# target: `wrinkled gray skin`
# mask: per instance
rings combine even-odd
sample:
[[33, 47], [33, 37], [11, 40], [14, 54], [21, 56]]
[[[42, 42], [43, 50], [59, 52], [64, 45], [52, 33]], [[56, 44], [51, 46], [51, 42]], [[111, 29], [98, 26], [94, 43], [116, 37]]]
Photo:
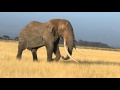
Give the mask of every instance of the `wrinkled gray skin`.
[[[53, 19], [47, 22], [42, 23], [35, 21], [30, 22], [24, 29], [20, 32], [19, 37], [18, 52], [16, 57], [20, 60], [22, 55], [23, 50], [27, 49], [31, 50], [33, 57], [33, 61], [38, 61], [37, 54], [37, 49], [43, 46], [45, 46], [47, 51], [47, 61], [51, 61], [55, 60], [58, 61], [60, 59], [61, 55], [59, 49], [59, 40], [60, 38], [65, 39], [66, 39], [66, 41], [68, 48], [68, 53], [69, 51], [70, 55], [72, 55], [72, 51], [74, 46], [74, 34], [73, 29], [71, 24], [68, 20], [62, 19]], [[68, 60], [69, 58], [69, 56], [64, 57], [66, 58], [62, 57], [64, 60]], [[54, 53], [56, 57], [53, 60], [52, 58], [52, 54]]]

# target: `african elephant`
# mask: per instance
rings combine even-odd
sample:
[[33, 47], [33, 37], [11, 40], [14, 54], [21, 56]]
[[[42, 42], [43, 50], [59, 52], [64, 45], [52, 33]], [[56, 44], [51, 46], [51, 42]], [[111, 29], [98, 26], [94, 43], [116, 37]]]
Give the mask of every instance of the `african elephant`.
[[[64, 39], [64, 43], [65, 49], [68, 55], [65, 57], [62, 56], [62, 59], [67, 60], [71, 57], [74, 60], [77, 61], [70, 56], [72, 55], [73, 46], [76, 50], [76, 47], [74, 41], [75, 39], [72, 25], [71, 24], [68, 20], [62, 19], [53, 19], [47, 22], [42, 23], [37, 21], [33, 21], [28, 24], [28, 25], [24, 27], [22, 31], [20, 32], [19, 37], [18, 52], [16, 57], [18, 58], [16, 59], [21, 59], [22, 54], [23, 50], [27, 49], [32, 51], [33, 61], [38, 61], [37, 54], [37, 49], [43, 46], [45, 46], [47, 51], [47, 61], [54, 61], [52, 60], [58, 61], [60, 59], [61, 55], [59, 49], [59, 40], [60, 38]], [[52, 58], [52, 54], [54, 53], [56, 57], [53, 60]], [[67, 50], [66, 45], [67, 43], [68, 48]]]

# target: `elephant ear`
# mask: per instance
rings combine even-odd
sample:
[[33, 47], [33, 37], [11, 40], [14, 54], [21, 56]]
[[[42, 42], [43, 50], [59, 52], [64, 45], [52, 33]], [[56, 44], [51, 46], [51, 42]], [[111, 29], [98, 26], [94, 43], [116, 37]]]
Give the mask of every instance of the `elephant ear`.
[[46, 30], [50, 32], [52, 32], [54, 27], [49, 21], [46, 25]]
[[48, 22], [46, 26], [47, 31], [53, 34], [54, 37], [57, 33], [57, 26], [53, 25], [52, 23]]

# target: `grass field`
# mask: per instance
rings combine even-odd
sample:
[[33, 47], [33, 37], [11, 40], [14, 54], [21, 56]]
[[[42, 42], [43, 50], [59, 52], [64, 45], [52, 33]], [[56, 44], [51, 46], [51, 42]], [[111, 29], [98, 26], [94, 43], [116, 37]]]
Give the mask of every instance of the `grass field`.
[[[0, 41], [0, 78], [120, 78], [120, 53], [118, 49], [118, 51], [110, 50], [100, 50], [80, 48], [78, 49], [81, 51], [85, 54], [86, 54], [86, 58], [74, 49], [73, 52], [73, 58], [74, 58], [80, 62], [78, 64], [72, 60], [69, 60], [65, 61], [61, 59], [57, 62], [48, 63], [46, 59], [46, 51], [45, 47], [39, 48], [37, 53], [38, 55], [39, 62], [33, 62], [32, 57], [32, 55], [30, 51], [26, 49], [23, 53], [22, 58], [22, 60], [20, 61], [16, 59], [17, 50], [18, 42], [6, 41]], [[60, 47], [60, 51], [63, 56], [67, 56], [63, 47]], [[53, 56], [54, 58], [54, 55]]]

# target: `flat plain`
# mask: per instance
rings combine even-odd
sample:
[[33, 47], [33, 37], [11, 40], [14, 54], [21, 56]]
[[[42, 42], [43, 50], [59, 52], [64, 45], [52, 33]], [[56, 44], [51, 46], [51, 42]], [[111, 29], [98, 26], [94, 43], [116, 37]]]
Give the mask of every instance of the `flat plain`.
[[[61, 59], [57, 62], [50, 62], [52, 63], [47, 62], [46, 58], [46, 48], [44, 47], [38, 49], [37, 54], [39, 62], [33, 62], [32, 57], [31, 51], [27, 50], [27, 49], [23, 51], [22, 58], [20, 61], [16, 59], [16, 58], [18, 43], [17, 41], [0, 41], [0, 78], [120, 78], [120, 51], [118, 50], [119, 51], [104, 49], [106, 50], [101, 49], [85, 48], [80, 47], [79, 50], [86, 55], [86, 57], [82, 55], [74, 49], [73, 48], [73, 53], [72, 57], [78, 61], [80, 62], [78, 63], [77, 63], [72, 60], [71, 59], [66, 61]], [[60, 47], [60, 51], [62, 56], [66, 56], [67, 55], [64, 49], [64, 47]], [[53, 57], [55, 57], [54, 55], [53, 53]]]

